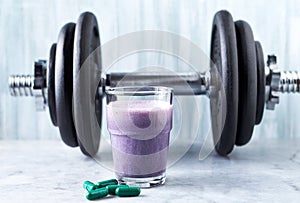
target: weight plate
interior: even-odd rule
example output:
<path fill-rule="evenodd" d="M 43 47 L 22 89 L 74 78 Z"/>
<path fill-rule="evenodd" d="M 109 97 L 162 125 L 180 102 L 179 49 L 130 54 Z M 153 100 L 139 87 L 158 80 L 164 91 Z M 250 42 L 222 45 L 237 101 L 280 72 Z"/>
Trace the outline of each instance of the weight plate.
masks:
<path fill-rule="evenodd" d="M 100 140 L 102 107 L 102 97 L 96 101 L 96 97 L 97 89 L 93 88 L 100 82 L 101 76 L 101 56 L 100 49 L 96 49 L 100 46 L 100 40 L 98 26 L 96 18 L 92 13 L 87 12 L 82 14 L 81 14 L 77 22 L 75 33 L 74 48 L 74 58 L 73 85 L 74 95 L 73 93 L 74 101 L 73 103 L 74 107 L 74 118 L 79 144 L 82 151 L 85 155 L 92 156 L 96 154 L 98 150 Z M 98 107 L 96 109 L 96 102 Z"/>
<path fill-rule="evenodd" d="M 235 29 L 232 17 L 230 13 L 223 10 L 216 13 L 213 22 L 211 44 L 211 59 L 214 65 L 211 66 L 211 71 L 213 71 L 212 67 L 216 67 L 222 81 L 222 85 L 224 89 L 225 93 L 224 95 L 220 94 L 216 97 L 210 95 L 211 120 L 216 152 L 224 157 L 233 150 L 236 136 L 238 111 L 238 62 L 236 38 Z"/>
<path fill-rule="evenodd" d="M 48 102 L 50 117 L 52 122 L 54 126 L 57 126 L 56 103 L 55 105 L 55 65 L 56 46 L 56 44 L 52 44 L 50 51 L 49 62 L 48 69 L 47 74 L 48 72 L 47 79 L 47 84 L 48 98 Z"/>
<path fill-rule="evenodd" d="M 257 40 L 255 43 L 256 52 L 257 68 L 257 100 L 256 115 L 256 119 L 255 124 L 258 125 L 261 121 L 263 116 L 265 101 L 265 84 L 266 86 L 265 69 L 263 52 L 261 45 Z"/>
<path fill-rule="evenodd" d="M 61 30 L 59 34 L 56 51 L 55 68 L 55 98 L 57 118 L 57 122 L 63 142 L 69 146 L 74 147 L 78 146 L 77 138 L 75 129 L 73 121 L 72 106 L 73 68 L 73 47 L 74 39 L 75 23 L 67 23 Z"/>
<path fill-rule="evenodd" d="M 235 27 L 237 40 L 239 76 L 239 100 L 237 133 L 236 138 L 235 145 L 244 145 L 250 141 L 253 131 L 255 123 L 256 115 L 257 89 L 257 72 L 256 53 L 254 40 L 252 31 L 248 23 L 240 20 L 235 22 Z"/>

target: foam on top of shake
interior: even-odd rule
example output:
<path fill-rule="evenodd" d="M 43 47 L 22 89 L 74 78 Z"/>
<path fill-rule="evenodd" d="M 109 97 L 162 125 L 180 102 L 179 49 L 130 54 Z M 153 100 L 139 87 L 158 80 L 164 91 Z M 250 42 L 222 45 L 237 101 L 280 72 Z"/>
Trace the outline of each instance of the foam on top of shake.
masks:
<path fill-rule="evenodd" d="M 168 103 L 170 102 L 155 100 L 133 100 L 129 101 L 117 101 L 111 102 L 106 106 L 109 108 L 117 109 L 119 111 L 149 111 L 166 110 L 173 106 L 172 105 Z M 159 107 L 159 109 L 155 108 L 158 107 Z"/>

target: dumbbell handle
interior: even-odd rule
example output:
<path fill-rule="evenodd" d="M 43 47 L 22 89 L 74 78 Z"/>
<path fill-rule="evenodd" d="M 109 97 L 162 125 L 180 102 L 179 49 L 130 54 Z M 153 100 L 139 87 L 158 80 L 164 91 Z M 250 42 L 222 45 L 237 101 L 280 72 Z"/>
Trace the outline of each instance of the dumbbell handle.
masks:
<path fill-rule="evenodd" d="M 178 95 L 203 95 L 207 94 L 209 86 L 209 77 L 207 73 L 198 73 L 195 72 L 191 73 L 168 74 L 154 73 L 137 73 L 133 74 L 123 73 L 111 73 L 106 75 L 105 82 L 105 86 L 114 87 L 119 86 L 138 86 L 155 85 L 171 87 L 174 89 L 174 93 Z M 35 77 L 32 75 L 11 75 L 9 78 L 9 88 L 11 96 L 33 96 L 42 94 L 35 91 L 34 84 Z M 282 93 L 293 93 L 300 92 L 300 73 L 296 71 L 279 71 L 280 78 L 280 82 L 279 91 Z M 187 85 L 191 88 L 189 92 L 187 89 Z"/>
<path fill-rule="evenodd" d="M 124 86 L 165 86 L 174 88 L 174 93 L 178 95 L 203 95 L 207 93 L 209 81 L 209 77 L 205 74 L 193 72 L 193 73 L 166 74 L 158 73 L 111 73 L 106 75 L 106 78 L 103 78 L 105 86 L 109 87 Z M 34 81 L 37 79 L 32 75 L 13 75 L 9 77 L 9 84 L 10 94 L 13 96 L 35 96 L 42 93 L 39 91 L 34 90 L 40 88 L 34 88 Z M 190 89 L 187 88 L 190 87 Z"/>
<path fill-rule="evenodd" d="M 210 85 L 210 76 L 209 72 L 203 73 L 192 72 L 186 73 L 176 73 L 172 74 L 168 73 L 150 73 L 113 73 L 107 74 L 105 78 L 102 78 L 102 83 L 105 87 L 128 86 L 165 86 L 173 88 L 175 95 L 207 95 Z M 278 93 L 300 93 L 300 73 L 296 71 L 280 71 L 277 67 L 275 62 L 274 64 L 275 68 L 271 66 L 266 69 L 270 70 L 266 74 L 267 83 L 266 88 L 267 91 L 266 96 L 267 109 L 274 110 L 275 105 L 279 103 L 279 97 Z M 41 72 L 35 67 L 35 75 L 12 75 L 9 79 L 9 84 L 10 94 L 13 96 L 34 96 L 36 99 L 36 108 L 39 110 L 44 110 L 47 103 L 46 84 L 45 74 L 38 74 Z M 101 86 L 100 89 L 103 90 Z"/>
<path fill-rule="evenodd" d="M 204 95 L 208 93 L 209 83 L 209 73 L 198 73 L 194 72 L 188 73 L 178 73 L 174 74 L 166 73 L 150 73 L 111 73 L 106 75 L 105 85 L 110 87 L 123 86 L 164 86 L 173 88 L 174 94 L 179 95 Z"/>

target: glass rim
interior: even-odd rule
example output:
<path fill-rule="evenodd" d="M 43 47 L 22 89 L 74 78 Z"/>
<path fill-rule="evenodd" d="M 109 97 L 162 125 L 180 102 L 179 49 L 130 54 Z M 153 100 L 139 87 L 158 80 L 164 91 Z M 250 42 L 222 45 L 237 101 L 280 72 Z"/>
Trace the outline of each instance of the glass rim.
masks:
<path fill-rule="evenodd" d="M 173 92 L 173 88 L 162 86 L 121 86 L 117 87 L 111 87 L 105 90 L 105 93 L 111 95 L 133 95 L 131 94 L 138 95 L 142 95 L 147 94 L 151 95 L 158 94 L 162 94 L 167 93 L 172 94 Z M 145 90 L 145 88 L 149 88 L 149 90 Z"/>

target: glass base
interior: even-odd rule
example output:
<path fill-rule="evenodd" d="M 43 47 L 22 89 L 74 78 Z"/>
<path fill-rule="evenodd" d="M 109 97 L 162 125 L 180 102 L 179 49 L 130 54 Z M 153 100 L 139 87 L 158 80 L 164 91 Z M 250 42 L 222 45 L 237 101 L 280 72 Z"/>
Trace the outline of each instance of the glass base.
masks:
<path fill-rule="evenodd" d="M 121 176 L 117 175 L 117 178 L 120 184 L 126 184 L 132 186 L 137 186 L 143 188 L 148 188 L 157 186 L 162 185 L 165 183 L 166 179 L 166 174 L 165 172 L 161 174 L 161 175 L 153 177 L 141 178 L 137 178 Z"/>

